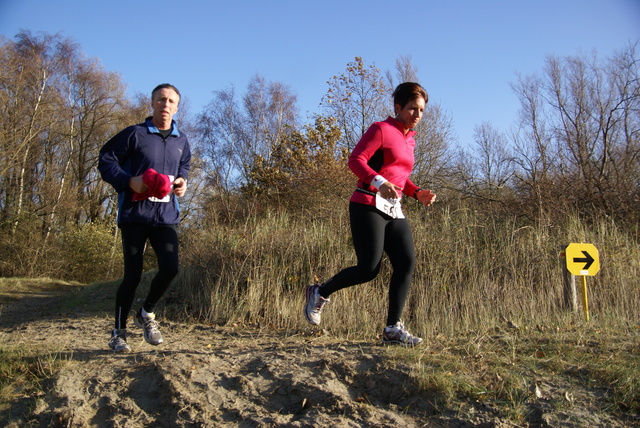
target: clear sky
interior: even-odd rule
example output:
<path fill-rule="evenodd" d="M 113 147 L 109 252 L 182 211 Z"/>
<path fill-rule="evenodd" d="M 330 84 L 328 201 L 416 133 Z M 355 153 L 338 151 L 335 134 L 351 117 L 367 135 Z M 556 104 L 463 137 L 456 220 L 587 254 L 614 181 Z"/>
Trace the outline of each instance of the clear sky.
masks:
<path fill-rule="evenodd" d="M 640 0 L 411 0 L 405 1 L 351 0 L 293 1 L 143 0 L 102 2 L 87 0 L 0 0 L 0 35 L 11 39 L 22 29 L 37 32 L 59 33 L 76 41 L 87 56 L 99 58 L 106 70 L 120 73 L 131 95 L 138 92 L 148 93 L 158 83 L 169 82 L 177 86 L 189 101 L 191 113 L 198 113 L 212 99 L 212 92 L 234 86 L 242 95 L 252 75 L 259 74 L 267 80 L 286 83 L 298 97 L 298 105 L 303 116 L 321 111 L 319 105 L 332 76 L 345 72 L 347 64 L 359 56 L 368 64 L 374 64 L 383 72 L 394 70 L 396 58 L 410 55 L 421 82 L 429 93 L 431 102 L 437 103 L 450 115 L 462 145 L 472 140 L 474 127 L 487 121 L 504 133 L 514 124 L 519 104 L 509 85 L 517 80 L 516 72 L 525 75 L 542 72 L 548 54 L 562 57 L 596 52 L 604 59 L 640 40 Z"/>

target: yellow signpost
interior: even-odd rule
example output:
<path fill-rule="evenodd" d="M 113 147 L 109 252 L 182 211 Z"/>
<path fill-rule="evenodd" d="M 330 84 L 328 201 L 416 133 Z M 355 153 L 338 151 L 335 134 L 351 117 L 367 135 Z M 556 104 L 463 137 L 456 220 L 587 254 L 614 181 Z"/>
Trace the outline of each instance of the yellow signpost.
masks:
<path fill-rule="evenodd" d="M 566 265 L 567 269 L 571 274 L 582 277 L 582 298 L 586 320 L 589 321 L 588 302 L 586 280 L 586 276 L 594 276 L 600 270 L 599 255 L 598 251 L 592 244 L 576 243 L 570 243 L 566 248 L 565 253 Z"/>

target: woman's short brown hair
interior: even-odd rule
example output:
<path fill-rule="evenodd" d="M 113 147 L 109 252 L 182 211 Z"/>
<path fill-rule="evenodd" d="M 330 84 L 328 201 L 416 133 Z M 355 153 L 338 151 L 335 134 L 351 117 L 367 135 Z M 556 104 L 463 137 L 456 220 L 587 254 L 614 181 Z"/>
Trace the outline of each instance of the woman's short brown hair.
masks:
<path fill-rule="evenodd" d="M 420 84 L 412 82 L 404 82 L 397 86 L 393 93 L 394 105 L 398 104 L 403 109 L 407 103 L 421 96 L 425 101 L 425 105 L 428 101 L 428 95 L 426 91 Z"/>

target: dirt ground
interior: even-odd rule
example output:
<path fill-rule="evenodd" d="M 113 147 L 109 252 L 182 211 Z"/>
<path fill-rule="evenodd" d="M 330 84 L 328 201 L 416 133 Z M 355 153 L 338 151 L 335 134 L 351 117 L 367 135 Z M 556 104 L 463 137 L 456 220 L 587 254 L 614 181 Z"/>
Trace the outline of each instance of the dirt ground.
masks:
<path fill-rule="evenodd" d="M 221 327 L 198 324 L 160 321 L 165 343 L 155 348 L 146 344 L 139 329 L 130 328 L 129 342 L 133 353 L 115 355 L 106 348 L 111 320 L 105 315 L 88 314 L 81 309 L 59 310 L 59 291 L 31 295 L 2 306 L 0 316 L 0 346 L 35 346 L 54 351 L 55 357 L 65 359 L 61 369 L 45 387 L 41 397 L 21 396 L 0 417 L 1 426 L 74 427 L 280 427 L 417 427 L 626 426 L 618 420 L 590 414 L 589 400 L 573 405 L 571 412 L 556 410 L 553 404 L 541 400 L 526 425 L 516 425 L 490 407 L 476 402 L 461 403 L 454 409 L 435 407 L 431 398 L 419 389 L 411 375 L 412 368 L 396 361 L 391 365 L 386 357 L 387 349 L 377 343 L 339 340 L 328 335 L 307 333 L 287 334 L 266 329 Z M 548 392 L 556 386 L 548 382 L 539 386 Z"/>

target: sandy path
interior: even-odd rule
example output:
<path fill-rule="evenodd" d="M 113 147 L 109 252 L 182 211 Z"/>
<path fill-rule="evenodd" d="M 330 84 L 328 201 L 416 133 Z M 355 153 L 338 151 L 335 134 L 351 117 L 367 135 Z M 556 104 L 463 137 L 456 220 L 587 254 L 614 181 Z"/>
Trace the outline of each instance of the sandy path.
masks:
<path fill-rule="evenodd" d="M 513 427 L 517 425 L 500 416 L 489 406 L 470 400 L 460 399 L 455 410 L 444 407 L 437 397 L 421 390 L 412 374 L 412 368 L 397 358 L 390 364 L 387 348 L 371 341 L 346 341 L 309 331 L 295 333 L 274 331 L 270 329 L 220 327 L 160 320 L 165 343 L 155 348 L 145 343 L 140 329 L 130 328 L 129 342 L 134 352 L 114 355 L 107 347 L 111 319 L 104 315 L 89 314 L 74 310 L 64 313 L 56 312 L 56 292 L 33 295 L 2 306 L 0 314 L 0 347 L 24 346 L 42 349 L 44 370 L 49 358 L 64 359 L 63 367 L 45 387 L 41 398 L 28 396 L 19 396 L 10 410 L 0 413 L 0 426 L 75 427 L 239 427 L 423 427 Z M 615 419 L 603 421 L 582 419 L 588 415 L 588 407 L 576 417 L 556 413 L 552 405 L 541 402 L 534 407 L 537 422 L 527 426 L 583 426 L 586 421 L 592 426 L 620 426 Z M 23 416 L 30 408 L 32 413 L 27 419 Z M 572 423 L 554 425 L 561 420 Z"/>

